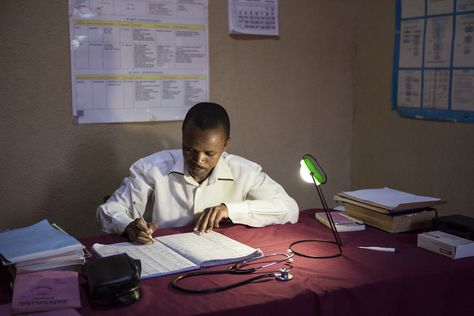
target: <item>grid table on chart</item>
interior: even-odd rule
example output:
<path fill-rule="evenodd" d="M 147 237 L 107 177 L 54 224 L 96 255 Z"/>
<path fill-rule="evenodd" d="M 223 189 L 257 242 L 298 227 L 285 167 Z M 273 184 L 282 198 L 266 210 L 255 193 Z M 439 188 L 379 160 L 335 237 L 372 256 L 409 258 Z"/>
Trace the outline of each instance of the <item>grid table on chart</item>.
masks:
<path fill-rule="evenodd" d="M 258 6 L 251 9 L 239 9 L 235 11 L 234 20 L 238 22 L 238 27 L 242 29 L 276 29 L 276 18 L 274 9 L 270 6 Z"/>

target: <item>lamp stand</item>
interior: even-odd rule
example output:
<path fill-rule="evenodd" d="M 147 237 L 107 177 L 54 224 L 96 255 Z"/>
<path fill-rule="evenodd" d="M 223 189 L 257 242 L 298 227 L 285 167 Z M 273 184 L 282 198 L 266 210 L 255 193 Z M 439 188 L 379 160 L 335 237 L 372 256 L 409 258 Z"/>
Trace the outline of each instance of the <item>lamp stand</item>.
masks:
<path fill-rule="evenodd" d="M 317 184 L 313 173 L 311 173 L 313 180 L 315 186 L 322 204 L 325 213 L 328 219 L 329 224 L 335 240 L 334 241 L 330 240 L 311 239 L 305 240 L 301 240 L 294 242 L 290 244 L 289 249 L 296 255 L 297 255 L 309 258 L 322 259 L 326 259 L 338 257 L 342 255 L 342 241 L 337 231 L 334 221 L 330 212 L 320 185 Z M 337 244 L 339 252 L 333 255 L 322 256 L 312 255 L 305 254 L 294 250 L 292 246 L 303 243 L 313 243 L 315 242 L 332 243 Z"/>

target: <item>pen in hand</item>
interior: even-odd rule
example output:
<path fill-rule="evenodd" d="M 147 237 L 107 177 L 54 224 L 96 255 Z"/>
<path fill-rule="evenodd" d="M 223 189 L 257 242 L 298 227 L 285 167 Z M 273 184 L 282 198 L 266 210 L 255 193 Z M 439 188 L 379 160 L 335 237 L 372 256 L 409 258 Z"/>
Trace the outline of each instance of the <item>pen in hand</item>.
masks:
<path fill-rule="evenodd" d="M 143 217 L 142 213 L 138 212 L 135 208 L 135 201 L 133 201 L 133 207 L 134 211 L 138 213 L 140 217 L 140 218 L 144 224 L 146 228 L 147 227 L 148 229 L 148 227 L 147 223 Z M 149 232 L 148 237 L 152 244 L 154 244 L 154 241 L 152 236 Z"/>
<path fill-rule="evenodd" d="M 384 247 L 370 246 L 368 247 L 362 246 L 357 247 L 360 249 L 364 249 L 369 250 L 381 252 L 389 252 L 396 253 L 400 252 L 399 249 L 390 247 Z"/>

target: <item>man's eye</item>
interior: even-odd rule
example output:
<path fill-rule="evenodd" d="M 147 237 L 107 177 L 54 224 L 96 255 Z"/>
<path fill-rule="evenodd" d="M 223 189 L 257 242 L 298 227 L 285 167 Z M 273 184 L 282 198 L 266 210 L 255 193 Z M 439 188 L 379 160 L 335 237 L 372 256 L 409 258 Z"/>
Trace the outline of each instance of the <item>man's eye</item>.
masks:
<path fill-rule="evenodd" d="M 206 152 L 206 155 L 209 156 L 213 156 L 216 154 L 213 152 Z"/>

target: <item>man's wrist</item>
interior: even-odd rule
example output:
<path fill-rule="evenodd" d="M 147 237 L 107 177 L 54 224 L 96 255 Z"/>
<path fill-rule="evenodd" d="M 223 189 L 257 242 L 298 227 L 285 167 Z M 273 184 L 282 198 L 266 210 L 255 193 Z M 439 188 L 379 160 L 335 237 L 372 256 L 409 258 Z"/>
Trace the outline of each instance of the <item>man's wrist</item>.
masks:
<path fill-rule="evenodd" d="M 133 221 L 129 223 L 125 228 L 122 234 L 122 236 L 130 240 L 131 240 L 130 236 L 130 232 L 133 231 L 132 225 L 133 223 Z"/>

